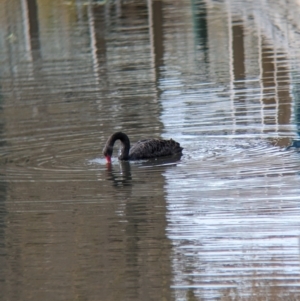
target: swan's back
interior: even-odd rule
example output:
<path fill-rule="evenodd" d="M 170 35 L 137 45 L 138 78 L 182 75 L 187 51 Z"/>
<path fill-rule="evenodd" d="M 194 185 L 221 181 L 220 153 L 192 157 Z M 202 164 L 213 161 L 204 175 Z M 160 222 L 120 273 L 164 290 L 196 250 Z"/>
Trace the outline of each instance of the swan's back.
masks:
<path fill-rule="evenodd" d="M 167 156 L 181 155 L 182 153 L 182 148 L 179 143 L 171 139 L 170 140 L 154 139 L 144 139 L 146 140 L 141 140 L 139 141 L 131 147 L 129 154 L 129 158 L 130 160 L 134 160 L 152 158 Z"/>

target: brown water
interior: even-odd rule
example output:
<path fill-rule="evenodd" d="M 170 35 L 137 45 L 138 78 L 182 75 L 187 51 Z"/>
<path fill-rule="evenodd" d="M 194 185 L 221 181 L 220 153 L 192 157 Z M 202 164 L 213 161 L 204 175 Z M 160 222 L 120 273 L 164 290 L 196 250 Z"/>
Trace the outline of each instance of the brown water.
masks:
<path fill-rule="evenodd" d="M 0 300 L 188 300 L 300 300 L 300 155 L 295 148 L 285 149 L 298 136 L 300 76 L 299 18 L 300 6 L 296 1 L 212 1 L 171 1 L 167 0 L 91 1 L 1 0 L 0 13 L 0 185 Z M 107 166 L 101 152 L 108 135 L 119 130 L 126 132 L 133 142 L 146 137 L 173 138 L 184 146 L 184 154 L 179 161 L 167 159 L 136 162 L 119 162 L 114 156 L 112 166 Z"/>

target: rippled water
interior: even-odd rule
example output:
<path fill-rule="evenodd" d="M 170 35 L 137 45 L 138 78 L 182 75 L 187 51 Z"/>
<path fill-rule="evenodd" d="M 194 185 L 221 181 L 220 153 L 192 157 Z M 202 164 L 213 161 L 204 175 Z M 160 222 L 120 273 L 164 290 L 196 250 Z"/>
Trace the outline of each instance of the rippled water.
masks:
<path fill-rule="evenodd" d="M 300 300 L 300 206 L 300 155 L 295 147 L 286 149 L 292 143 L 297 146 L 299 131 L 300 54 L 299 50 L 300 6 L 296 1 L 184 1 L 86 1 L 2 0 L 0 12 L 0 117 L 0 300 L 296 300 Z M 111 133 L 121 130 L 127 132 L 132 142 L 149 137 L 173 138 L 185 148 L 180 161 L 169 158 L 136 162 L 119 162 L 115 156 L 111 165 L 107 165 L 101 153 L 106 140 Z"/>

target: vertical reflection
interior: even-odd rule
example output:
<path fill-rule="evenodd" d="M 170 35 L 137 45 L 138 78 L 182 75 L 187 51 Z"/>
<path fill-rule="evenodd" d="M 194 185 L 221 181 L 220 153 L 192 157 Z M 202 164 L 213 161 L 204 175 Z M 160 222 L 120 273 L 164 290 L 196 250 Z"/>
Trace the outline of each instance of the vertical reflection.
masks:
<path fill-rule="evenodd" d="M 244 80 L 245 78 L 245 62 L 244 41 L 244 30 L 242 25 L 240 24 L 233 24 L 232 29 L 232 37 L 233 61 L 234 81 Z"/>
<path fill-rule="evenodd" d="M 299 140 L 300 138 L 300 84 L 295 81 L 292 88 L 293 92 L 293 96 L 295 104 L 294 106 L 295 106 L 294 110 L 295 110 L 294 116 L 297 130 L 298 137 L 297 140 Z M 297 145 L 300 144 L 300 142 L 297 142 Z"/>
<path fill-rule="evenodd" d="M 208 38 L 207 17 L 207 12 L 206 3 L 202 1 L 197 2 L 192 0 L 193 4 L 193 14 L 194 28 L 196 39 L 196 45 L 200 46 L 200 48 L 204 53 L 204 62 L 207 63 L 208 61 Z"/>
<path fill-rule="evenodd" d="M 5 193 L 6 189 L 5 187 L 5 183 L 1 181 L 0 184 L 0 267 L 1 265 L 0 274 L 0 283 L 5 283 L 6 279 L 5 273 L 6 273 L 5 267 L 6 263 L 6 258 L 5 256 L 7 252 L 5 244 L 5 218 L 7 213 L 5 203 Z M 0 284 L 0 288 L 1 290 L 1 286 Z M 0 176 L 4 176 L 2 175 L 0 175 Z"/>
<path fill-rule="evenodd" d="M 96 79 L 96 84 L 100 85 L 105 86 L 104 81 L 104 76 L 105 72 L 104 67 L 106 59 L 106 51 L 105 28 L 105 6 L 101 5 L 93 5 L 90 3 L 88 7 L 88 16 L 90 32 L 91 42 L 91 47 L 93 63 L 94 74 Z"/>
<path fill-rule="evenodd" d="M 286 58 L 283 53 L 278 53 L 277 62 L 277 71 L 276 75 L 277 85 L 277 94 L 278 104 L 277 119 L 279 125 L 289 125 L 291 118 L 291 110 L 292 112 L 291 106 L 292 102 L 290 92 L 290 80 L 288 68 L 285 64 Z M 287 146 L 289 143 L 289 137 L 283 137 L 277 141 L 277 145 L 282 146 Z M 282 129 L 281 131 L 283 132 L 286 130 Z"/>
<path fill-rule="evenodd" d="M 139 292 L 140 289 L 138 284 L 141 276 L 139 270 L 140 265 L 139 260 L 139 253 L 143 251 L 139 247 L 141 229 L 147 222 L 146 217 L 141 214 L 141 212 L 147 212 L 147 209 L 144 204 L 143 200 L 133 199 L 128 202 L 126 206 L 126 211 L 125 213 L 127 218 L 126 235 L 126 284 L 128 300 L 138 300 Z"/>
<path fill-rule="evenodd" d="M 277 123 L 271 111 L 275 108 L 276 103 L 275 94 L 275 73 L 274 54 L 274 50 L 269 46 L 265 42 L 263 38 L 261 47 L 262 51 L 261 63 L 262 73 L 261 82 L 262 80 L 262 89 L 263 99 L 262 99 L 264 107 L 264 116 L 263 121 L 264 125 L 273 125 Z M 266 128 L 265 132 L 269 132 L 271 130 Z"/>
<path fill-rule="evenodd" d="M 28 12 L 29 32 L 30 36 L 30 42 L 33 60 L 37 60 L 41 58 L 40 42 L 39 31 L 38 10 L 38 8 L 36 0 L 26 0 L 27 7 Z M 24 9 L 26 6 L 23 5 Z"/>
<path fill-rule="evenodd" d="M 161 0 L 148 0 L 149 29 L 151 48 L 152 61 L 155 79 L 154 77 L 157 93 L 157 98 L 159 99 L 161 92 L 159 88 L 159 84 L 161 68 L 163 65 L 164 46 L 163 41 L 163 10 L 162 12 L 163 5 Z"/>
<path fill-rule="evenodd" d="M 128 199 L 125 212 L 127 224 L 125 230 L 125 248 L 126 272 L 125 276 L 126 282 L 126 296 L 125 300 L 145 300 L 149 299 L 158 300 L 172 300 L 171 293 L 169 289 L 171 284 L 170 257 L 170 243 L 166 237 L 165 231 L 166 227 L 166 214 L 165 207 L 166 207 L 164 195 L 155 193 L 162 190 L 161 181 L 148 186 L 153 189 L 152 195 L 141 195 L 145 193 L 137 187 L 133 187 L 133 192 L 140 194 L 139 196 L 135 196 Z M 142 180 L 146 174 L 141 177 Z"/>
<path fill-rule="evenodd" d="M 234 112 L 236 124 L 244 124 L 245 120 L 241 118 L 241 117 L 246 115 L 245 98 L 245 82 L 244 84 L 245 76 L 245 61 L 244 38 L 244 29 L 241 21 L 235 21 L 232 25 L 232 62 L 234 86 L 235 93 L 234 102 Z"/>
<path fill-rule="evenodd" d="M 262 38 L 261 49 L 261 82 L 263 99 L 262 97 L 263 113 L 263 124 L 267 127 L 264 132 L 276 131 L 279 135 L 283 128 L 279 126 L 289 124 L 291 116 L 291 99 L 289 85 L 290 87 L 290 82 L 288 69 L 285 63 L 286 58 L 284 53 L 276 53 L 274 49 L 269 45 L 266 42 L 264 38 Z M 273 142 L 275 145 L 286 146 L 290 143 L 288 138 L 276 138 Z"/>
<path fill-rule="evenodd" d="M 1 176 L 0 183 L 0 268 L 0 283 L 1 284 L 5 283 L 6 279 L 5 273 L 6 271 L 4 267 L 6 266 L 6 257 L 5 257 L 7 250 L 6 251 L 5 238 L 5 230 L 6 226 L 5 224 L 5 220 L 7 212 L 5 203 L 6 199 L 6 182 L 3 181 L 4 176 L 1 172 L 0 174 L 0 178 Z M 0 148 L 2 148 L 5 144 L 3 136 L 4 130 L 4 124 L 2 120 L 0 123 Z M 3 109 L 2 107 L 3 99 L 2 92 L 2 88 L 0 85 L 0 111 L 1 113 Z M 3 294 L 4 293 L 0 284 L 0 290 Z"/>
<path fill-rule="evenodd" d="M 27 57 L 28 61 L 32 61 L 31 45 L 30 38 L 30 29 L 29 18 L 28 13 L 27 0 L 21 0 L 21 6 L 23 21 L 24 30 L 25 48 L 26 51 L 25 56 Z"/>

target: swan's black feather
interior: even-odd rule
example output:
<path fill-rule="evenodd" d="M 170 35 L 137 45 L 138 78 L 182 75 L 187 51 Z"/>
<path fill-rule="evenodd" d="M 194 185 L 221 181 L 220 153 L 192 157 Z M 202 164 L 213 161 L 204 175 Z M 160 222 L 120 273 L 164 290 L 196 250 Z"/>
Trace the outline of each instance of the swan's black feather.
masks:
<path fill-rule="evenodd" d="M 134 160 L 152 158 L 160 157 L 165 156 L 170 156 L 180 154 L 182 153 L 182 148 L 179 143 L 171 139 L 170 140 L 154 139 L 145 139 L 139 141 L 130 148 L 129 157 L 130 160 Z"/>

